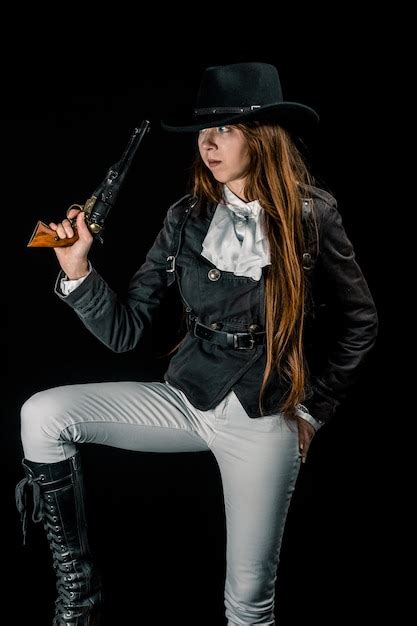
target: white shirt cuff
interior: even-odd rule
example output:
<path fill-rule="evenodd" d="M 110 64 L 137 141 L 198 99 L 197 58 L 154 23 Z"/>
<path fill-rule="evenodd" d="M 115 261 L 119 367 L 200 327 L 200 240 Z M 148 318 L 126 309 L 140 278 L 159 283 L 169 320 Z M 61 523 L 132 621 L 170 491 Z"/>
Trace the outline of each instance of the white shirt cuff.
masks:
<path fill-rule="evenodd" d="M 92 268 L 90 261 L 88 261 L 88 271 L 86 275 L 78 279 L 68 279 L 66 276 L 60 280 L 60 289 L 63 295 L 68 295 L 78 287 L 85 279 L 91 272 Z"/>
<path fill-rule="evenodd" d="M 299 403 L 296 407 L 296 415 L 310 423 L 315 429 L 317 431 L 322 425 L 323 427 L 323 422 L 315 418 L 310 414 L 305 406 Z"/>

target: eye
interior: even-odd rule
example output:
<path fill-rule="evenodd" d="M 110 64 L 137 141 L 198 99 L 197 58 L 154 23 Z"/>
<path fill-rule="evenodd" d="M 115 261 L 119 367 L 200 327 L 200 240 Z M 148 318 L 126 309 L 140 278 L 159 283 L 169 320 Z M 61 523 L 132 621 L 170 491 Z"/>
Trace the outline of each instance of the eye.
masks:
<path fill-rule="evenodd" d="M 220 134 L 225 134 L 231 131 L 231 127 L 229 126 L 221 126 L 217 127 L 214 127 L 216 131 Z M 211 126 L 211 128 L 206 128 L 198 130 L 199 136 L 206 133 L 206 132 L 212 128 Z"/>

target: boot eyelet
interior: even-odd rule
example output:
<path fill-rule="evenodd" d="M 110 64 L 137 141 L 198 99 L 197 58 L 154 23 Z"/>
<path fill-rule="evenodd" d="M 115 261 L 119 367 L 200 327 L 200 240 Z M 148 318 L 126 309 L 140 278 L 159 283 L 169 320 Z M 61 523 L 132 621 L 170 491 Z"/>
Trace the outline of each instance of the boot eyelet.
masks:
<path fill-rule="evenodd" d="M 39 477 L 40 481 L 43 482 L 44 482 L 46 478 L 44 474 L 40 474 Z"/>
<path fill-rule="evenodd" d="M 57 516 L 53 516 L 52 519 L 52 520 L 55 524 L 58 520 L 58 517 Z"/>

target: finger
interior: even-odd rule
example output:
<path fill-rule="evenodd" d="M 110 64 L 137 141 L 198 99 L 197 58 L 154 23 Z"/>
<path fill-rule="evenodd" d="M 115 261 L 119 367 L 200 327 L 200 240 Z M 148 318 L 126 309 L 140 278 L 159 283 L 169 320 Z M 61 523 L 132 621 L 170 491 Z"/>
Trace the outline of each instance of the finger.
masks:
<path fill-rule="evenodd" d="M 88 241 L 92 239 L 92 235 L 85 222 L 85 212 L 81 211 L 79 215 L 77 215 L 76 222 L 77 227 L 80 237 L 86 241 Z"/>
<path fill-rule="evenodd" d="M 67 238 L 67 234 L 61 222 L 57 224 L 56 232 L 60 239 L 64 239 Z"/>
<path fill-rule="evenodd" d="M 67 212 L 67 218 L 71 219 L 76 217 L 81 211 L 82 210 L 76 207 L 70 207 Z"/>
<path fill-rule="evenodd" d="M 305 463 L 307 454 L 307 448 L 304 443 L 305 442 L 300 442 L 299 445 L 299 449 L 302 463 Z"/>
<path fill-rule="evenodd" d="M 74 231 L 72 227 L 71 223 L 68 219 L 64 219 L 62 222 L 62 225 L 66 234 L 66 236 L 70 238 L 74 236 Z"/>

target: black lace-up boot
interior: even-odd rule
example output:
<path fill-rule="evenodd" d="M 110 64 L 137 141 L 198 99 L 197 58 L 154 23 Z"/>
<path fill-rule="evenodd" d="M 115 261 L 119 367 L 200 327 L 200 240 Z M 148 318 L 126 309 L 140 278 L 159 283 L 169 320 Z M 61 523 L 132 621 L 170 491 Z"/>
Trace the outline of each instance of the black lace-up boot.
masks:
<path fill-rule="evenodd" d="M 87 537 L 87 532 L 84 505 L 84 490 L 79 451 L 73 457 L 57 463 L 49 464 L 36 463 L 24 459 L 22 463 L 26 477 L 17 484 L 16 491 L 16 504 L 22 518 L 24 540 L 25 542 L 27 519 L 27 496 L 30 488 L 33 495 L 32 518 L 36 523 L 42 521 L 47 534 L 53 558 L 53 565 L 57 578 L 57 596 L 53 626 L 99 626 L 99 612 L 102 599 L 100 581 L 91 560 Z"/>

